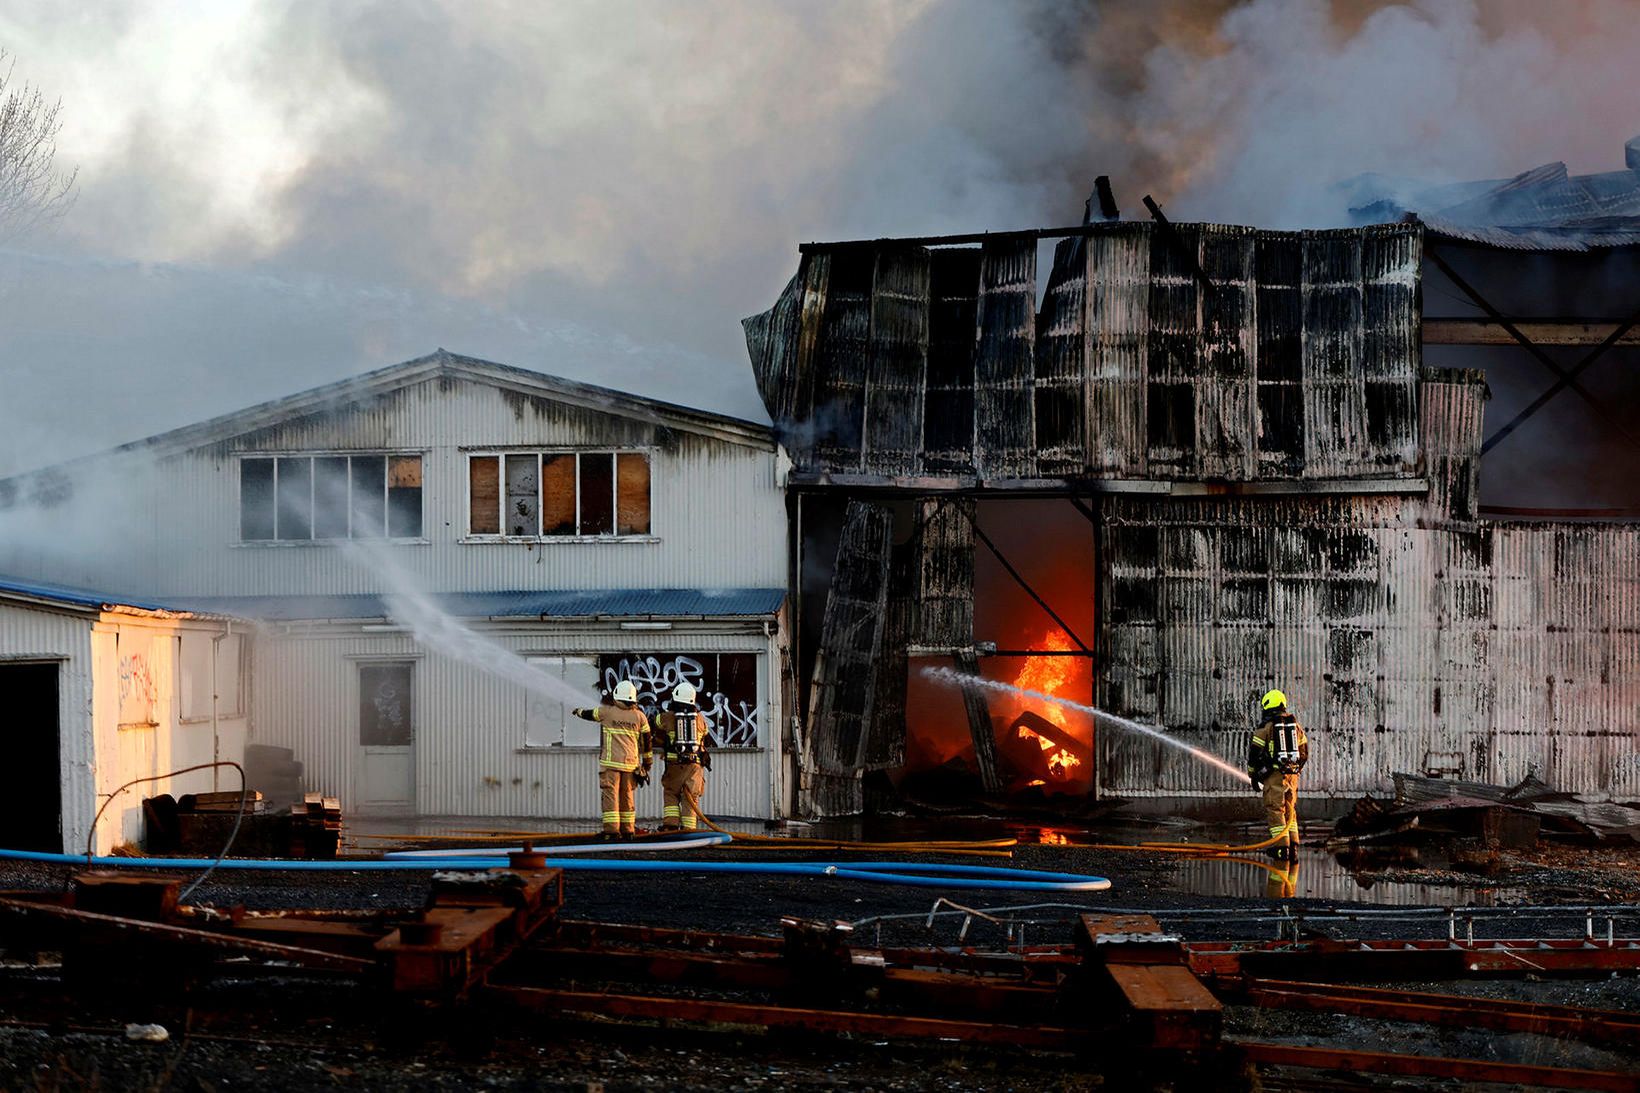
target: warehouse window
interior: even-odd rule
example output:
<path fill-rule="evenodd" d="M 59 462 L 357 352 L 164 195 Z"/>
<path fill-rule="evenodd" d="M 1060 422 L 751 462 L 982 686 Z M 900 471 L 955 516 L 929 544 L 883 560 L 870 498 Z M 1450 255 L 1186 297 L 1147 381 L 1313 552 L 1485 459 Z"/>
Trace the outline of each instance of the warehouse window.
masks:
<path fill-rule="evenodd" d="M 248 542 L 289 542 L 371 538 L 418 539 L 423 535 L 422 458 L 419 454 L 340 455 L 249 457 L 240 460 L 240 540 Z"/>
<path fill-rule="evenodd" d="M 650 462 L 647 453 L 624 451 L 581 452 L 475 453 L 469 455 L 469 536 L 514 539 L 647 536 L 651 533 Z"/>
<path fill-rule="evenodd" d="M 525 748 L 597 746 L 600 740 L 600 729 L 596 723 L 575 717 L 570 713 L 576 703 L 564 702 L 560 696 L 575 693 L 584 696 L 578 705 L 590 707 L 599 705 L 599 664 L 596 656 L 532 656 L 526 658 L 531 667 L 552 680 L 528 691 L 525 722 L 526 730 Z"/>
<path fill-rule="evenodd" d="M 186 631 L 180 637 L 181 704 L 180 717 L 182 721 L 208 721 L 214 715 L 220 718 L 243 717 L 243 677 L 245 668 L 244 643 L 240 634 L 214 634 L 198 631 Z"/>

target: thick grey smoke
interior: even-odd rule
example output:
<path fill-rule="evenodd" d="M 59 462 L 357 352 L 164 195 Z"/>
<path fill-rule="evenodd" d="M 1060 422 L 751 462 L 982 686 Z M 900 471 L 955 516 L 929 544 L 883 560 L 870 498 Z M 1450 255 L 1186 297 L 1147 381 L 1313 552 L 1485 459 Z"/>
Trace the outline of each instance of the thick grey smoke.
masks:
<path fill-rule="evenodd" d="M 1640 83 L 1630 77 L 1640 26 L 1624 0 L 1363 2 L 1182 0 L 1154 3 L 841 0 L 835 3 L 439 2 L 125 4 L 0 7 L 0 42 L 19 57 L 19 74 L 64 99 L 63 158 L 81 168 L 79 203 L 65 221 L 0 255 L 0 473 L 35 466 L 444 347 L 759 418 L 737 319 L 766 307 L 794 268 L 798 241 L 1032 226 L 1076 220 L 1094 174 L 1109 173 L 1129 216 L 1150 191 L 1178 217 L 1290 226 L 1341 222 L 1347 200 L 1331 184 L 1365 170 L 1437 180 L 1503 176 L 1554 158 L 1586 171 L 1620 166 L 1621 144 L 1640 127 Z"/>

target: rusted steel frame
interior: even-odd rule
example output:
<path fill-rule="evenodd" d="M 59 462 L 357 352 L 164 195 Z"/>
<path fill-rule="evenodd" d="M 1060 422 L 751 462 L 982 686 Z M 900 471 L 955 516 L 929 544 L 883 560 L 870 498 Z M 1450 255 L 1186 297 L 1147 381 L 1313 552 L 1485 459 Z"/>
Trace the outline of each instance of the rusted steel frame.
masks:
<path fill-rule="evenodd" d="M 1640 1016 L 1619 1012 L 1438 993 L 1397 991 L 1298 981 L 1253 980 L 1244 985 L 1243 994 L 1251 1003 L 1270 1008 L 1299 1009 L 1461 1027 L 1480 1027 L 1502 1031 L 1525 1032 L 1583 1040 L 1592 1043 L 1629 1044 L 1640 1042 Z"/>
<path fill-rule="evenodd" d="M 551 940 L 566 939 L 582 945 L 596 945 L 606 942 L 670 945 L 686 948 L 730 952 L 782 952 L 783 939 L 758 935 L 741 935 L 695 930 L 625 924 L 605 923 L 586 920 L 559 919 Z"/>
<path fill-rule="evenodd" d="M 592 1014 L 612 1017 L 660 1020 L 664 1019 L 800 1030 L 825 1033 L 857 1033 L 886 1038 L 951 1040 L 1072 1051 L 1087 1044 L 1089 1030 L 1044 1026 L 1017 1026 L 971 1021 L 840 1010 L 811 1009 L 674 997 L 657 997 L 491 985 L 484 990 L 485 997 L 540 1012 Z"/>
<path fill-rule="evenodd" d="M 81 930 L 142 941 L 197 947 L 202 950 L 221 950 L 273 960 L 285 960 L 300 964 L 366 973 L 375 968 L 375 961 L 301 947 L 247 939 L 224 933 L 150 922 L 15 900 L 0 900 L 0 917 L 21 921 L 41 930 Z"/>
<path fill-rule="evenodd" d="M 879 951 L 887 966 L 894 967 L 942 968 L 999 974 L 1016 974 L 1024 976 L 1027 980 L 1046 974 L 1056 975 L 1080 965 L 1083 959 L 1071 949 L 1029 952 L 1021 956 L 971 950 L 917 949 L 885 947 Z"/>
<path fill-rule="evenodd" d="M 1590 346 L 1598 344 L 1608 336 L 1616 324 L 1616 320 L 1600 320 L 1536 317 L 1515 321 L 1514 326 L 1537 346 Z M 1498 322 L 1471 318 L 1426 317 L 1422 320 L 1424 345 L 1448 345 L 1471 346 L 1506 345 L 1515 340 Z M 1640 334 L 1632 331 L 1620 340 L 1619 346 L 1640 346 Z"/>
<path fill-rule="evenodd" d="M 1203 268 L 1195 250 L 1188 246 L 1177 230 L 1167 218 L 1152 197 L 1147 194 L 1142 198 L 1142 202 L 1157 224 L 1169 246 L 1184 263 L 1200 286 L 1205 296 L 1212 297 L 1216 295 L 1217 290 Z"/>
<path fill-rule="evenodd" d="M 1269 972 L 1284 964 L 1313 979 L 1324 972 L 1344 975 L 1425 976 L 1534 972 L 1576 974 L 1580 972 L 1640 969 L 1640 941 L 1619 938 L 1611 945 L 1579 939 L 1524 940 L 1510 939 L 1461 944 L 1447 939 L 1417 939 L 1305 944 L 1281 943 L 1252 947 L 1240 942 L 1185 942 L 1187 963 L 1198 976 L 1224 978 L 1245 975 L 1248 961 L 1260 972 Z"/>
<path fill-rule="evenodd" d="M 1462 291 L 1547 369 L 1558 377 L 1557 384 L 1484 442 L 1481 451 L 1482 456 L 1533 414 L 1562 388 L 1568 386 L 1585 401 L 1599 418 L 1636 446 L 1640 446 L 1640 439 L 1633 434 L 1591 393 L 1574 378 L 1610 347 L 1622 338 L 1635 323 L 1635 318 L 1615 328 L 1601 344 L 1587 355 L 1571 371 L 1565 370 L 1504 316 L 1431 247 L 1426 253 L 1430 260 Z"/>
<path fill-rule="evenodd" d="M 987 547 L 1017 584 L 1037 603 L 1072 641 L 1084 652 L 1091 651 L 1089 647 L 1063 619 L 1055 612 L 1011 563 L 979 525 L 977 517 L 964 510 L 964 515 L 968 518 L 977 538 Z"/>
<path fill-rule="evenodd" d="M 1089 236 L 1111 231 L 1111 224 L 1083 224 L 1074 226 L 1008 231 L 969 233 L 935 236 L 863 239 L 804 243 L 799 245 L 800 254 L 822 253 L 843 248 L 917 247 L 947 246 L 979 243 Z"/>
<path fill-rule="evenodd" d="M 1633 1093 L 1640 1088 L 1640 1078 L 1630 1074 L 1456 1058 L 1363 1051 L 1255 1042 L 1239 1042 L 1236 1046 L 1255 1064 L 1376 1073 L 1457 1078 L 1462 1080 L 1560 1088 L 1602 1090 L 1614 1093 Z"/>

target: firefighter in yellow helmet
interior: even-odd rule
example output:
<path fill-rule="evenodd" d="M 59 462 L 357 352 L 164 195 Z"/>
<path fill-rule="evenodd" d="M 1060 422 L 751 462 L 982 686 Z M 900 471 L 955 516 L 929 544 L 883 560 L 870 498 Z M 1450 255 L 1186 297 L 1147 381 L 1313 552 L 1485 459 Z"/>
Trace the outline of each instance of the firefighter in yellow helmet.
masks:
<path fill-rule="evenodd" d="M 647 783 L 652 758 L 651 736 L 648 717 L 639 705 L 636 687 L 630 680 L 621 680 L 615 687 L 612 698 L 596 708 L 576 708 L 571 712 L 577 717 L 599 723 L 602 729 L 599 768 L 603 839 L 632 839 L 636 832 L 635 788 Z"/>
<path fill-rule="evenodd" d="M 707 749 L 711 741 L 708 722 L 698 708 L 696 689 L 690 684 L 682 681 L 672 691 L 670 707 L 657 715 L 652 723 L 653 734 L 666 761 L 661 781 L 663 792 L 663 831 L 695 831 L 698 820 L 696 806 L 704 798 L 705 770 L 710 769 L 711 760 Z"/>
<path fill-rule="evenodd" d="M 1269 834 L 1275 841 L 1268 850 L 1276 859 L 1295 860 L 1299 841 L 1296 801 L 1300 772 L 1307 761 L 1309 752 L 1307 736 L 1295 716 L 1287 710 L 1285 694 L 1278 690 L 1270 690 L 1262 696 L 1263 721 L 1252 733 L 1249 747 L 1248 773 L 1255 788 L 1262 792 Z"/>

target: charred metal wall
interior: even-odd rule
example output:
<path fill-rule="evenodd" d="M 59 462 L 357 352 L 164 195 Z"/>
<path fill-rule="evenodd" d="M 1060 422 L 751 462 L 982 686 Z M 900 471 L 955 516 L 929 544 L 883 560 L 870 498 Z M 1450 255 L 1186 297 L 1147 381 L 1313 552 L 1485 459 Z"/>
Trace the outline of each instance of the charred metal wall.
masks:
<path fill-rule="evenodd" d="M 1248 481 L 1415 475 L 1419 453 L 1418 414 L 1420 229 L 1405 225 L 1297 233 L 1186 223 L 1167 233 L 1148 223 L 1119 223 L 1059 242 L 1038 313 L 1035 237 L 1001 237 L 977 247 L 932 249 L 891 242 L 811 251 L 773 309 L 746 322 L 748 345 L 762 397 L 800 473 L 889 477 L 956 475 L 985 479 L 1079 478 Z"/>
<path fill-rule="evenodd" d="M 1432 373 L 1423 393 L 1431 486 L 1428 498 L 1310 497 L 1184 500 L 1112 496 L 1102 500 L 1099 542 L 1100 702 L 1115 713 L 1162 724 L 1187 741 L 1240 762 L 1261 691 L 1280 686 L 1311 733 L 1311 762 L 1303 782 L 1307 793 L 1346 795 L 1391 789 L 1391 772 L 1436 769 L 1478 780 L 1511 783 L 1533 770 L 1555 787 L 1619 800 L 1640 795 L 1640 529 L 1619 525 L 1476 522 L 1472 511 L 1483 384 L 1473 373 Z M 1111 730 L 1098 737 L 1100 789 L 1120 797 L 1241 793 L 1212 768 L 1161 756 L 1149 741 Z"/>

